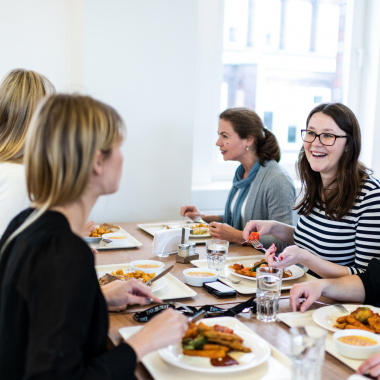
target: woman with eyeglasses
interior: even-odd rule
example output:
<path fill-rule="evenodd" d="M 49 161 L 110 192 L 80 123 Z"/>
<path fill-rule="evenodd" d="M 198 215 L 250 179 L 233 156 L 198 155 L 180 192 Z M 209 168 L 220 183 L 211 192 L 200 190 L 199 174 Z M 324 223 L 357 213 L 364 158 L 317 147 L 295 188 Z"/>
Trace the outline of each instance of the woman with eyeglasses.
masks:
<path fill-rule="evenodd" d="M 359 124 L 351 109 L 339 103 L 320 104 L 312 110 L 307 118 L 306 129 L 302 131 L 303 146 L 300 151 L 297 166 L 303 189 L 303 198 L 295 208 L 299 210 L 300 218 L 296 227 L 273 221 L 250 221 L 246 226 L 243 233 L 244 238 L 248 238 L 250 231 L 258 231 L 260 236 L 271 234 L 289 244 L 278 256 L 280 262 L 274 262 L 276 248 L 272 246 L 267 250 L 266 259 L 269 265 L 284 268 L 294 264 L 302 264 L 309 269 L 309 273 L 321 278 L 335 278 L 364 272 L 371 258 L 380 258 L 380 182 L 371 175 L 372 171 L 368 169 L 358 160 L 361 148 L 361 138 Z"/>

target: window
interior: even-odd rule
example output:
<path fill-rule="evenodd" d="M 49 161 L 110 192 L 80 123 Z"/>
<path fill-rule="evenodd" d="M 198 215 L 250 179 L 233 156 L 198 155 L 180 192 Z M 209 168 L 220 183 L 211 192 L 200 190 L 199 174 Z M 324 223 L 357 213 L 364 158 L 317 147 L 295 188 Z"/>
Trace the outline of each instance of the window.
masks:
<path fill-rule="evenodd" d="M 223 83 L 221 89 L 221 111 L 229 107 L 244 106 L 254 109 L 262 119 L 265 126 L 275 134 L 280 144 L 282 154 L 280 163 L 286 168 L 291 176 L 296 180 L 295 164 L 302 141 L 297 133 L 304 128 L 308 113 L 319 103 L 342 101 L 343 91 L 343 66 L 347 57 L 344 54 L 347 4 L 353 0 L 225 0 L 224 35 L 223 68 Z M 213 168 L 213 179 L 222 179 L 231 178 L 237 165 L 223 161 L 219 152 L 215 149 Z"/>
<path fill-rule="evenodd" d="M 272 131 L 274 129 L 272 128 L 273 122 L 273 112 L 270 112 L 264 111 L 264 116 L 263 121 L 266 128 Z"/>
<path fill-rule="evenodd" d="M 287 139 L 288 143 L 295 143 L 296 141 L 296 135 L 297 127 L 295 126 L 289 126 L 288 129 L 288 137 Z"/>

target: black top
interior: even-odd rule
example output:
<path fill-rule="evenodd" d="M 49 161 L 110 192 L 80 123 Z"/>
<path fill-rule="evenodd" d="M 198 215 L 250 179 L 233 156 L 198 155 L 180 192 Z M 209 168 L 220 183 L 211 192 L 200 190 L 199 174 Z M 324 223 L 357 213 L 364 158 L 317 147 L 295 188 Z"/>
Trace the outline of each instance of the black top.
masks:
<path fill-rule="evenodd" d="M 380 307 L 380 260 L 376 259 L 372 259 L 369 263 L 366 272 L 357 274 L 363 283 L 365 290 L 365 302 L 363 303 Z"/>
<path fill-rule="evenodd" d="M 0 378 L 4 380 L 31 379 L 36 380 L 49 379 L 133 379 L 136 362 L 136 355 L 132 348 L 124 343 L 109 351 L 106 350 L 108 326 L 108 315 L 106 303 L 99 286 L 94 268 L 94 259 L 91 250 L 79 237 L 72 233 L 65 217 L 60 213 L 48 211 L 14 239 L 6 249 L 0 261 Z M 33 209 L 27 209 L 14 218 L 0 241 L 0 249 L 8 237 L 31 213 Z"/>

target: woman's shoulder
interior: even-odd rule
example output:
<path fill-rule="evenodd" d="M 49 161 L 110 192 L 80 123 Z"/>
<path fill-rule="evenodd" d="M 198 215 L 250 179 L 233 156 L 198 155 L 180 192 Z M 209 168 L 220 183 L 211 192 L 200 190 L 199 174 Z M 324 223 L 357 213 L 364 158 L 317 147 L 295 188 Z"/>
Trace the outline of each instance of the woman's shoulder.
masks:
<path fill-rule="evenodd" d="M 278 163 L 274 160 L 270 160 L 265 162 L 265 166 L 260 168 L 265 172 L 265 180 L 266 182 L 277 183 L 286 183 L 294 187 L 294 183 L 287 171 Z"/>

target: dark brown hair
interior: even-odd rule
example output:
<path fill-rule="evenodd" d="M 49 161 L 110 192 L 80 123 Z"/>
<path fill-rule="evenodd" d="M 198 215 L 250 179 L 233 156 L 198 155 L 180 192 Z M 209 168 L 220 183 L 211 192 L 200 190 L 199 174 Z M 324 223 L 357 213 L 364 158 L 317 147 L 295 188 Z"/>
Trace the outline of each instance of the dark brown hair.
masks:
<path fill-rule="evenodd" d="M 301 148 L 296 166 L 305 194 L 302 200 L 294 209 L 299 209 L 298 214 L 306 216 L 310 215 L 314 207 L 318 206 L 322 211 L 322 205 L 325 204 L 325 216 L 337 221 L 347 214 L 353 207 L 359 194 L 364 182 L 372 172 L 365 167 L 358 159 L 361 151 L 361 136 L 359 123 L 353 112 L 347 107 L 340 103 L 327 103 L 319 105 L 312 110 L 308 116 L 306 123 L 306 129 L 312 116 L 316 113 L 320 112 L 332 118 L 339 128 L 345 132 L 347 136 L 346 141 L 346 148 L 340 159 L 336 176 L 327 186 L 323 187 L 322 179 L 319 172 L 313 171 L 308 161 L 303 147 Z"/>
<path fill-rule="evenodd" d="M 263 123 L 259 116 L 252 110 L 248 108 L 230 108 L 220 114 L 219 118 L 231 123 L 234 130 L 242 140 L 249 137 L 253 137 L 259 159 L 260 165 L 264 166 L 265 161 L 270 160 L 280 161 L 281 154 L 278 142 L 274 134 L 269 130 L 265 128 Z"/>

